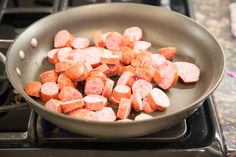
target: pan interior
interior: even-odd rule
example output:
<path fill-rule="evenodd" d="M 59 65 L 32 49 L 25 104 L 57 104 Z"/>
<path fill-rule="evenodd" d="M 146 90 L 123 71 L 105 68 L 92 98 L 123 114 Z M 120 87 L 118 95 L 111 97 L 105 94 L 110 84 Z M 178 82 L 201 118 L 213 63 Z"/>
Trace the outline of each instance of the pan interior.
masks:
<path fill-rule="evenodd" d="M 68 29 L 74 36 L 90 38 L 90 33 L 95 30 L 100 30 L 103 32 L 117 31 L 123 33 L 124 29 L 131 26 L 139 26 L 143 31 L 143 39 L 152 43 L 151 53 L 157 53 L 158 48 L 169 46 L 173 46 L 177 48 L 177 53 L 173 61 L 186 61 L 196 64 L 200 69 L 200 79 L 197 83 L 191 84 L 184 84 L 179 81 L 177 85 L 166 92 L 170 99 L 171 105 L 165 112 L 155 112 L 151 114 L 157 117 L 161 115 L 170 115 L 175 112 L 182 111 L 183 108 L 190 107 L 204 98 L 205 98 L 220 79 L 223 71 L 223 58 L 221 50 L 219 46 L 212 36 L 204 29 L 195 23 L 186 18 L 184 18 L 180 15 L 174 14 L 161 8 L 144 6 L 134 6 L 131 4 L 125 4 L 121 5 L 94 5 L 72 9 L 65 12 L 58 13 L 43 19 L 35 23 L 19 36 L 9 50 L 7 62 L 8 74 L 10 79 L 15 87 L 21 94 L 29 99 L 23 90 L 24 86 L 31 81 L 35 80 L 39 80 L 39 74 L 54 67 L 47 62 L 47 52 L 53 48 L 53 40 L 55 33 L 62 29 Z M 38 47 L 32 48 L 30 44 L 32 38 L 38 39 Z M 21 49 L 26 53 L 26 57 L 23 61 L 18 54 Z M 16 72 L 16 66 L 21 70 L 21 76 L 19 77 Z"/>

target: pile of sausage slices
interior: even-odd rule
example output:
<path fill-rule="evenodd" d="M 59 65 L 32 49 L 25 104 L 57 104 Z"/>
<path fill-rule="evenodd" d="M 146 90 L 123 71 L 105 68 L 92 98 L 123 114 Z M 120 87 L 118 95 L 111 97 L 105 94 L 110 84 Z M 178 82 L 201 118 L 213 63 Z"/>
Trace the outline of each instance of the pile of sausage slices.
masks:
<path fill-rule="evenodd" d="M 90 46 L 89 39 L 81 37 L 74 37 L 68 30 L 62 30 L 57 33 L 54 38 L 54 48 L 48 52 L 48 61 L 55 65 L 55 69 L 41 73 L 39 77 L 41 81 L 34 81 L 29 83 L 25 88 L 25 92 L 30 96 L 39 98 L 44 102 L 47 109 L 52 111 L 66 114 L 72 117 L 90 120 L 105 121 L 130 121 L 129 116 L 132 110 L 142 114 L 136 114 L 135 120 L 140 120 L 152 117 L 147 114 L 156 111 L 163 111 L 167 109 L 170 104 L 168 96 L 163 92 L 176 85 L 179 78 L 185 83 L 193 83 L 199 81 L 200 70 L 196 65 L 188 62 L 170 62 L 177 51 L 175 47 L 166 47 L 158 49 L 158 53 L 154 54 L 148 51 L 152 44 L 150 42 L 141 40 L 143 32 L 141 28 L 135 26 L 125 29 L 124 33 L 114 32 L 103 33 L 99 30 L 91 33 L 91 36 L 94 46 Z M 118 111 L 113 111 L 114 105 Z"/>

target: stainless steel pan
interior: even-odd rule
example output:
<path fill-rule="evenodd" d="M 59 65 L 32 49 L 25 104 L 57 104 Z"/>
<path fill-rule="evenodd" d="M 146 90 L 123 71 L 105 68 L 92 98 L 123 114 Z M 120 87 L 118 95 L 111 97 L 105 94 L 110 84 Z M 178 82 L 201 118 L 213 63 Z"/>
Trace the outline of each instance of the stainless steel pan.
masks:
<path fill-rule="evenodd" d="M 48 16 L 34 23 L 18 36 L 8 50 L 6 64 L 7 73 L 11 83 L 25 99 L 29 102 L 31 106 L 36 112 L 49 121 L 61 127 L 74 132 L 90 136 L 106 138 L 121 138 L 139 136 L 155 132 L 171 126 L 179 122 L 193 113 L 218 85 L 222 79 L 224 68 L 224 56 L 221 48 L 215 39 L 209 32 L 192 20 L 182 15 L 157 7 L 137 4 L 119 3 L 114 3 L 110 4 L 100 4 L 84 6 L 71 9 Z M 38 79 L 40 73 L 53 68 L 47 61 L 47 53 L 53 46 L 53 38 L 56 32 L 62 29 L 66 29 L 76 36 L 89 37 L 92 31 L 99 29 L 104 32 L 113 31 L 123 32 L 125 28 L 136 25 L 142 27 L 144 34 L 143 39 L 152 42 L 152 47 L 151 52 L 156 53 L 158 48 L 166 46 L 176 46 L 178 51 L 173 61 L 186 61 L 191 62 L 199 66 L 201 71 L 200 80 L 194 84 L 188 84 L 178 83 L 176 87 L 170 89 L 167 93 L 170 99 L 171 105 L 166 111 L 162 112 L 157 111 L 151 114 L 154 118 L 149 120 L 126 122 L 107 122 L 89 121 L 81 119 L 73 119 L 65 115 L 49 111 L 43 106 L 41 102 L 30 97 L 25 93 L 23 89 L 28 82 Z M 38 42 L 38 46 L 34 49 L 30 43 L 32 38 L 36 38 Z M 25 57 L 23 60 L 19 55 L 20 50 L 25 51 Z"/>

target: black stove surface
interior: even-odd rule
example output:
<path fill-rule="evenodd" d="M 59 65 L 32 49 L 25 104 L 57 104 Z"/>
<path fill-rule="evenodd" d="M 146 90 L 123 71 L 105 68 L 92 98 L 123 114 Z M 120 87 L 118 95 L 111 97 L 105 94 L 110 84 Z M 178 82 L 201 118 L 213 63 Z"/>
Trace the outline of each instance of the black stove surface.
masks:
<path fill-rule="evenodd" d="M 214 157 L 226 156 L 226 151 L 224 146 L 218 121 L 216 117 L 215 109 L 215 105 L 210 95 L 203 104 L 187 119 L 172 127 L 156 133 L 141 137 L 121 139 L 115 139 L 111 140 L 94 138 L 76 134 L 60 128 L 43 119 L 37 114 L 30 109 L 28 104 L 11 86 L 5 73 L 4 64 L 0 63 L 0 156 L 91 156 L 164 156 L 168 157 L 177 156 L 210 156 Z M 0 0 L 0 51 L 6 55 L 8 46 L 12 39 L 29 25 L 35 21 L 49 14 L 75 6 L 96 3 L 110 2 L 110 0 L 30 0 L 26 1 L 12 0 Z M 152 5 L 160 5 L 167 8 L 181 13 L 190 17 L 189 10 L 189 4 L 187 0 L 124 0 L 125 1 L 139 3 L 144 3 Z"/>

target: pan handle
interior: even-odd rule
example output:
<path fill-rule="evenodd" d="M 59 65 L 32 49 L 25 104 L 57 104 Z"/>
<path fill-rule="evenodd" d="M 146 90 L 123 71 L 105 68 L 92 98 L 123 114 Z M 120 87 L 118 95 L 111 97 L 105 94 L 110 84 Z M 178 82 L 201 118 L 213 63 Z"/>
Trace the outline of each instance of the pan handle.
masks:
<path fill-rule="evenodd" d="M 0 48 L 9 48 L 9 47 L 14 41 L 15 40 L 7 39 L 0 39 Z M 6 60 L 6 56 L 1 52 L 0 53 L 0 61 L 5 64 Z"/>
<path fill-rule="evenodd" d="M 14 41 L 15 40 L 9 39 L 0 39 L 0 48 L 8 48 Z"/>

